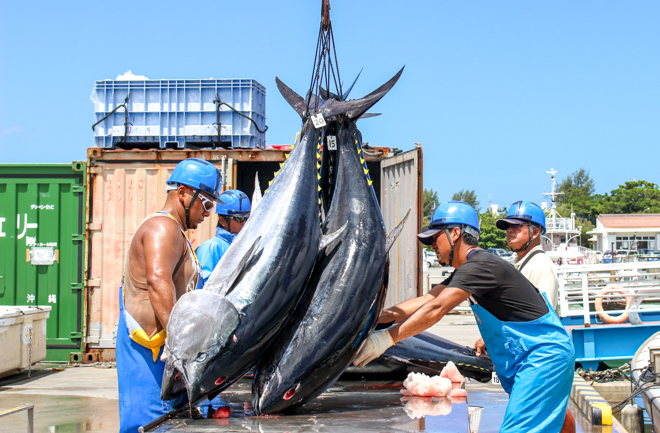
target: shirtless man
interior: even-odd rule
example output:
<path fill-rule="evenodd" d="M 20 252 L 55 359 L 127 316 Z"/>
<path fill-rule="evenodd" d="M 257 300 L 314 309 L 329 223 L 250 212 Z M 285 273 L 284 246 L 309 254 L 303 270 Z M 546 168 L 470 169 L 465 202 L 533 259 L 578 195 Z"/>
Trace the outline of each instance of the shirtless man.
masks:
<path fill-rule="evenodd" d="M 116 354 L 119 390 L 120 432 L 136 432 L 139 427 L 159 417 L 185 402 L 185 398 L 166 402 L 160 399 L 161 385 L 165 363 L 160 360 L 166 336 L 166 327 L 170 313 L 176 301 L 187 291 L 195 290 L 201 282 L 199 264 L 185 232 L 190 229 L 195 229 L 208 216 L 220 194 L 221 176 L 217 168 L 207 161 L 190 158 L 176 165 L 167 183 L 167 199 L 161 211 L 148 216 L 138 227 L 129 248 L 120 295 L 120 317 L 117 331 Z"/>

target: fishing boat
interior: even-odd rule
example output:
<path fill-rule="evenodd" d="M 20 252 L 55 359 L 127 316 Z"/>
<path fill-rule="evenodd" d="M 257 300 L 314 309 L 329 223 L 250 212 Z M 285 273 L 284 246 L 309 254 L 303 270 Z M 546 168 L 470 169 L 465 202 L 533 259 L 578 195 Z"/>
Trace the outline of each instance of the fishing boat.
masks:
<path fill-rule="evenodd" d="M 636 389 L 641 393 L 647 413 L 653 424 L 655 432 L 660 430 L 660 384 L 657 380 L 656 372 L 660 367 L 660 332 L 657 332 L 645 341 L 638 349 L 635 353 L 631 364 L 632 374 L 636 385 Z"/>

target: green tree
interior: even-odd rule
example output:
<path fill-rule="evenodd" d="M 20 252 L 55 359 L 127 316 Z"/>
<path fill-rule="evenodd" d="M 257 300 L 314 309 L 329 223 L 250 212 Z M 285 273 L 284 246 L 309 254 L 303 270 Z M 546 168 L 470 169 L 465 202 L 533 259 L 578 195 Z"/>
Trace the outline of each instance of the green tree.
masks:
<path fill-rule="evenodd" d="M 435 206 L 439 204 L 439 202 L 437 194 L 434 190 L 425 188 L 423 192 L 423 226 L 427 226 L 430 222 L 431 215 L 435 208 Z"/>
<path fill-rule="evenodd" d="M 589 171 L 581 168 L 576 171 L 565 178 L 559 185 L 557 192 L 563 193 L 557 197 L 557 203 L 568 207 L 572 206 L 575 214 L 591 214 L 594 207 L 595 201 L 594 193 L 595 189 L 595 182 L 590 178 Z"/>
<path fill-rule="evenodd" d="M 506 231 L 498 229 L 495 225 L 496 219 L 505 218 L 506 214 L 506 210 L 504 210 L 498 214 L 494 214 L 489 211 L 479 214 L 481 234 L 479 238 L 479 246 L 484 249 L 493 248 L 503 248 L 510 250 L 506 242 Z"/>
<path fill-rule="evenodd" d="M 598 214 L 625 214 L 649 212 L 650 213 L 660 213 L 660 191 L 657 184 L 642 180 L 637 181 L 629 181 L 607 194 L 598 197 L 594 210 Z"/>
<path fill-rule="evenodd" d="M 467 203 L 474 207 L 477 212 L 479 211 L 479 207 L 480 203 L 477 199 L 476 192 L 473 190 L 469 190 L 465 189 L 467 190 L 462 190 L 452 195 L 452 200 L 459 200 Z"/>

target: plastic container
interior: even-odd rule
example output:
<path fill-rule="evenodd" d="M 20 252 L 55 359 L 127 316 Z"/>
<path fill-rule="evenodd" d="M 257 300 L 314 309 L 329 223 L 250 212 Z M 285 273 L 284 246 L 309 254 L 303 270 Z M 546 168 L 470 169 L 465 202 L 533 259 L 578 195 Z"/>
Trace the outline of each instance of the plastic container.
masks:
<path fill-rule="evenodd" d="M 46 358 L 46 348 L 47 320 L 51 310 L 51 306 L 0 306 L 0 354 L 0 377 L 6 376 L 27 368 L 31 365 Z"/>
<path fill-rule="evenodd" d="M 106 148 L 185 148 L 196 147 L 213 148 L 230 145 L 236 148 L 265 148 L 265 132 L 260 132 L 253 123 L 224 105 L 220 106 L 221 146 L 218 143 L 218 124 L 215 99 L 219 99 L 254 120 L 261 131 L 265 131 L 265 87 L 253 79 L 205 79 L 201 80 L 113 80 L 97 81 L 91 97 L 94 104 L 96 122 L 100 121 L 114 109 L 124 103 L 129 94 L 128 113 L 129 131 L 126 138 L 127 143 L 123 143 L 126 118 L 124 107 L 120 108 L 94 127 L 94 146 Z"/>

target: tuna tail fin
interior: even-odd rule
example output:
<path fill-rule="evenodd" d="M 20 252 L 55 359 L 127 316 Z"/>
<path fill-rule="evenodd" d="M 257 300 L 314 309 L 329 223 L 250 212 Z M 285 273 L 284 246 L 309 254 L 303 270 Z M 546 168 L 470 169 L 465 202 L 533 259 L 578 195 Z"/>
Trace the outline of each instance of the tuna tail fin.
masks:
<path fill-rule="evenodd" d="M 362 68 L 356 77 L 356 78 L 351 86 L 344 92 L 343 96 L 343 100 L 346 100 L 361 74 L 363 70 L 363 68 Z"/>
<path fill-rule="evenodd" d="M 348 117 L 353 120 L 360 118 L 366 111 L 374 105 L 384 96 L 385 96 L 397 82 L 401 75 L 405 67 L 405 65 L 390 80 L 369 94 L 362 99 L 373 101 L 370 105 L 361 107 L 357 109 L 347 112 Z"/>
<path fill-rule="evenodd" d="M 276 83 L 278 88 L 280 92 L 284 98 L 303 119 L 307 111 L 307 104 L 305 100 L 299 95 L 280 80 L 279 77 L 276 77 Z"/>
<path fill-rule="evenodd" d="M 344 233 L 348 223 L 347 221 L 343 226 L 334 232 L 326 235 L 322 236 L 319 247 L 319 251 L 321 251 L 327 247 L 329 245 L 336 240 Z"/>
<path fill-rule="evenodd" d="M 386 241 L 386 252 L 390 252 L 389 251 L 400 234 L 410 214 L 411 209 L 409 209 L 402 221 L 398 224 L 396 228 L 391 231 L 387 236 Z"/>
<path fill-rule="evenodd" d="M 276 82 L 281 94 L 297 113 L 304 119 L 312 112 L 317 112 L 322 114 L 324 118 L 328 119 L 339 114 L 344 113 L 352 120 L 358 119 L 370 108 L 386 95 L 396 83 L 403 72 L 403 67 L 397 74 L 386 83 L 366 96 L 360 99 L 348 101 L 342 101 L 332 98 L 324 100 L 322 105 L 317 108 L 314 100 L 314 107 L 308 107 L 306 100 L 299 95 L 285 84 L 276 76 Z M 326 96 L 330 96 L 329 92 L 325 91 Z"/>
<path fill-rule="evenodd" d="M 255 174 L 255 187 L 252 198 L 251 208 L 251 212 L 253 212 L 262 200 L 263 197 L 262 194 L 259 182 L 258 174 L 258 170 Z"/>
<path fill-rule="evenodd" d="M 323 100 L 335 99 L 339 100 L 338 94 L 331 92 L 327 89 L 321 87 L 319 94 Z M 361 69 L 354 81 L 351 85 L 343 94 L 341 100 L 346 101 L 350 93 L 357 81 L 361 74 L 364 69 Z"/>

